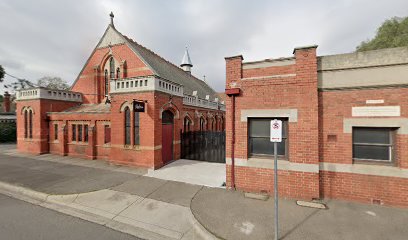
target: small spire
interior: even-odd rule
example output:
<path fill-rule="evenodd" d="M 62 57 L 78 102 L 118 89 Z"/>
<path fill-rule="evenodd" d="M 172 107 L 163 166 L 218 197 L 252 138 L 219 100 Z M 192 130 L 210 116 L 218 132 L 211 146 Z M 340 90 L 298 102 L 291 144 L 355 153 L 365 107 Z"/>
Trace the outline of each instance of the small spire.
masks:
<path fill-rule="evenodd" d="M 113 28 L 114 26 L 113 20 L 114 16 L 114 15 L 112 11 L 111 11 L 110 15 L 109 15 L 111 19 L 111 23 L 110 23 Z"/>
<path fill-rule="evenodd" d="M 188 48 L 186 47 L 184 55 L 180 66 L 183 70 L 187 72 L 191 72 L 191 67 L 192 69 L 193 65 L 190 58 L 188 50 Z"/>

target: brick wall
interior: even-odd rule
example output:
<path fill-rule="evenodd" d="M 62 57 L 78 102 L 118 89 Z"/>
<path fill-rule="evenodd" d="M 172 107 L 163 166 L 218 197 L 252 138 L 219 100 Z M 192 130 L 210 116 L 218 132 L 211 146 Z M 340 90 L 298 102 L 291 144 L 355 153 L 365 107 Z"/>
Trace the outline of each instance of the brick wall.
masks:
<path fill-rule="evenodd" d="M 324 171 L 320 171 L 320 185 L 322 196 L 326 198 L 330 198 L 356 201 L 364 203 L 383 204 L 404 207 L 408 207 L 408 178 L 389 177 L 385 177 L 373 175 L 357 174 L 336 172 Z"/>
<path fill-rule="evenodd" d="M 239 87 L 242 93 L 236 98 L 235 121 L 236 135 L 235 158 L 248 160 L 248 122 L 241 121 L 242 110 L 253 110 L 286 109 L 296 109 L 298 114 L 297 121 L 289 121 L 289 146 L 288 161 L 295 163 L 318 164 L 318 106 L 316 53 L 315 48 L 295 50 L 295 63 L 289 65 L 244 69 L 241 56 L 226 59 L 227 88 Z M 312 198 L 318 198 L 319 194 L 318 181 L 319 183 L 318 173 L 287 171 L 280 171 L 279 174 L 283 176 L 279 187 L 283 196 L 289 197 Z M 246 167 L 236 167 L 236 186 L 242 190 L 263 191 L 270 192 L 272 188 L 273 174 L 273 169 Z M 232 100 L 231 96 L 227 100 L 226 130 L 227 140 L 226 154 L 227 158 L 231 158 L 232 126 Z M 230 170 L 228 166 L 227 171 L 227 180 L 229 185 Z M 265 160 L 272 163 L 274 159 L 270 158 Z M 308 187 L 304 187 L 306 182 Z"/>
<path fill-rule="evenodd" d="M 19 151 L 32 153 L 36 154 L 40 154 L 49 152 L 49 124 L 47 116 L 48 112 L 56 111 L 57 112 L 62 111 L 68 108 L 78 105 L 78 103 L 53 100 L 26 100 L 22 101 L 17 101 L 16 109 L 17 121 L 17 148 Z M 32 139 L 28 138 L 24 138 L 24 114 L 21 110 L 26 107 L 30 107 L 33 111 L 32 132 Z"/>
<path fill-rule="evenodd" d="M 408 100 L 407 96 L 408 92 L 407 88 L 384 88 L 382 89 L 352 90 L 332 91 L 324 91 L 319 93 L 320 123 L 320 161 L 323 163 L 330 163 L 353 164 L 352 153 L 352 133 L 344 133 L 344 119 L 349 118 L 358 119 L 359 117 L 352 117 L 352 107 L 375 106 L 401 106 L 401 118 L 408 118 Z M 327 171 L 320 171 L 321 193 L 323 197 L 344 199 L 348 199 L 368 203 L 377 203 L 391 205 L 408 206 L 407 187 L 408 178 L 404 178 L 380 176 L 368 174 L 361 174 Z M 408 169 L 408 136 L 405 134 L 395 134 L 395 163 L 391 167 L 404 169 Z M 372 100 L 379 99 L 384 100 L 384 103 L 374 104 L 367 104 L 365 100 Z M 363 117 L 375 120 L 380 119 L 394 118 L 396 117 Z M 380 169 L 382 165 L 371 165 Z"/>

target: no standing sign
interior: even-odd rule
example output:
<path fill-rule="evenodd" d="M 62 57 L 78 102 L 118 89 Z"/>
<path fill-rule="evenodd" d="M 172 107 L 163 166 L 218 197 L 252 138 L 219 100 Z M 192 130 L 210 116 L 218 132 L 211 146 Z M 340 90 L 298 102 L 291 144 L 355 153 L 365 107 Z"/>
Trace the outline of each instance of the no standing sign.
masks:
<path fill-rule="evenodd" d="M 282 142 L 282 121 L 280 120 L 276 120 L 276 119 L 271 121 L 270 130 L 270 142 Z"/>
<path fill-rule="evenodd" d="M 280 120 L 275 119 L 271 121 L 270 130 L 270 141 L 274 143 L 274 192 L 275 214 L 275 227 L 274 231 L 275 235 L 275 240 L 278 240 L 278 235 L 279 237 L 278 230 L 279 230 L 278 225 L 278 174 L 277 153 L 277 144 L 278 142 L 282 142 L 282 121 Z"/>

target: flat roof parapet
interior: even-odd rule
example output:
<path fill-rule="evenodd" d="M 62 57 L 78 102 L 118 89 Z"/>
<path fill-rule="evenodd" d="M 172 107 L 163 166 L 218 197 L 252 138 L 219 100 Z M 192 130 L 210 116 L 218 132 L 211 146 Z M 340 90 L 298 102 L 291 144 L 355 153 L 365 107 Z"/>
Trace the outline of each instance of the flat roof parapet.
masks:
<path fill-rule="evenodd" d="M 321 71 L 339 70 L 359 68 L 387 66 L 408 64 L 408 47 L 400 47 L 396 48 L 390 48 L 374 50 L 341 54 L 330 55 L 322 56 L 318 56 L 318 70 Z"/>
<path fill-rule="evenodd" d="M 235 56 L 225 57 L 225 61 L 226 60 L 237 58 L 241 58 L 242 61 L 244 59 L 242 55 L 237 55 Z"/>
<path fill-rule="evenodd" d="M 35 87 L 37 88 L 24 89 L 18 90 L 16 94 L 16 101 L 27 100 L 44 99 L 57 100 L 75 102 L 82 102 L 82 93 L 78 92 L 75 92 L 67 90 L 59 90 L 51 89 L 40 87 Z"/>

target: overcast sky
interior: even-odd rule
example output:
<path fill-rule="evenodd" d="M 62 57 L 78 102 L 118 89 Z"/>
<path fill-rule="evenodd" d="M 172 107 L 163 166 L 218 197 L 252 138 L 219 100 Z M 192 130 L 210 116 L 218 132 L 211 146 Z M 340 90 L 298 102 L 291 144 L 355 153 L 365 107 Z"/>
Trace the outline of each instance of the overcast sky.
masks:
<path fill-rule="evenodd" d="M 36 82 L 41 76 L 58 76 L 72 84 L 109 23 L 109 14 L 112 10 L 115 15 L 114 22 L 118 30 L 177 65 L 181 62 L 185 46 L 188 46 L 193 64 L 193 74 L 201 79 L 204 74 L 208 83 L 218 91 L 223 91 L 225 83 L 225 62 L 224 57 L 242 54 L 245 61 L 291 56 L 293 47 L 318 44 L 318 55 L 325 55 L 352 52 L 360 42 L 374 36 L 376 28 L 385 20 L 394 16 L 408 16 L 408 0 L 359 0 L 315 1 L 209 0 L 144 0 L 120 1 L 98 0 L 67 1 L 43 0 L 30 1 L 14 0 L 0 0 L 0 61 L 7 73 Z M 5 81 L 9 82 L 13 79 L 7 76 Z"/>

